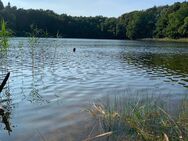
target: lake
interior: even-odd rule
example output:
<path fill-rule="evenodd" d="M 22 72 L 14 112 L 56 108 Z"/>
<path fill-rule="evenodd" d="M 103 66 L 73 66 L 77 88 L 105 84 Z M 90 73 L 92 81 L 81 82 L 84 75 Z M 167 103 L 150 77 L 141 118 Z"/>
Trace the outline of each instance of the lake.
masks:
<path fill-rule="evenodd" d="M 0 96 L 1 104 L 6 110 L 10 127 L 9 129 L 2 121 L 0 124 L 0 140 L 15 141 L 33 141 L 37 140 L 41 141 L 54 140 L 60 141 L 77 140 L 81 140 L 85 139 L 92 129 L 89 123 L 91 118 L 84 110 L 96 100 L 102 100 L 103 97 L 111 95 L 116 96 L 124 94 L 129 95 L 159 95 L 164 98 L 177 99 L 188 94 L 188 44 L 184 43 L 150 42 L 150 41 L 93 40 L 87 39 L 48 39 L 10 38 L 10 47 L 7 53 L 0 53 L 1 60 L 0 65 L 0 80 L 2 81 L 9 70 L 11 74 L 9 81 Z M 77 49 L 73 53 L 73 48 Z"/>

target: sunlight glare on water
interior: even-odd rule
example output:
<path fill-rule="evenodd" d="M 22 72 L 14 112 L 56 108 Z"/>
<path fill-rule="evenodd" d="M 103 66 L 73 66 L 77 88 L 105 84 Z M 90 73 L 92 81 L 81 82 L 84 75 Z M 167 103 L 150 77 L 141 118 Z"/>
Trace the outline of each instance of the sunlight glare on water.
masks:
<path fill-rule="evenodd" d="M 7 71 L 11 72 L 10 80 L 6 87 L 1 94 L 2 105 L 7 108 L 10 115 L 9 120 L 12 132 L 8 135 L 7 129 L 3 123 L 0 123 L 0 139 L 12 141 L 21 140 L 52 140 L 61 140 L 70 137 L 74 140 L 76 139 L 80 140 L 84 139 L 87 135 L 88 128 L 87 124 L 82 124 L 88 120 L 87 114 L 82 111 L 89 103 L 106 95 L 115 95 L 124 94 L 128 89 L 132 93 L 140 91 L 145 94 L 158 94 L 165 95 L 169 94 L 175 98 L 181 97 L 188 93 L 188 51 L 187 44 L 181 43 L 163 43 L 157 42 L 135 41 L 101 40 L 69 39 L 39 39 L 35 44 L 31 45 L 28 38 L 12 38 L 7 56 L 1 55 L 0 74 L 0 80 L 3 79 Z M 73 48 L 77 49 L 73 53 Z M 85 132 L 85 137 L 82 133 Z"/>

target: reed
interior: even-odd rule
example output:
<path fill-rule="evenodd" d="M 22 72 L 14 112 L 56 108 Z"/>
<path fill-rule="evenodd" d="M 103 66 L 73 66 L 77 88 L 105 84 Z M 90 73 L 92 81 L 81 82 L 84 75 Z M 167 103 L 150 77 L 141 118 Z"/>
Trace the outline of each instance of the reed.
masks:
<path fill-rule="evenodd" d="M 5 21 L 3 20 L 2 19 L 1 24 L 0 39 L 0 45 L 1 51 L 7 50 L 9 46 L 8 39 L 11 35 L 11 32 L 7 30 L 7 26 Z"/>
<path fill-rule="evenodd" d="M 108 100 L 104 103 L 96 104 L 92 104 L 92 106 L 87 110 L 92 116 L 101 126 L 103 132 L 100 134 L 105 135 L 105 133 L 110 133 L 111 136 L 106 139 L 111 140 L 124 140 L 153 141 L 181 141 L 188 140 L 188 103 L 187 99 L 183 99 L 179 102 L 178 111 L 174 111 L 175 113 L 167 112 L 173 109 L 168 110 L 170 107 L 164 101 L 160 100 L 156 100 L 153 98 L 129 98 L 115 97 L 115 98 Z M 96 136 L 90 138 L 94 140 Z M 97 137 L 101 137 L 98 134 Z"/>

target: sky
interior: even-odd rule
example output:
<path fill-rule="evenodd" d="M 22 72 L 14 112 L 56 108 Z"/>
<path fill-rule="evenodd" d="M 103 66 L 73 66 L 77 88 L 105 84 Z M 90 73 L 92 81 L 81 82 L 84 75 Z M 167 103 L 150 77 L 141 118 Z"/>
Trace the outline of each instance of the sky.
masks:
<path fill-rule="evenodd" d="M 11 6 L 16 6 L 19 8 L 30 9 L 28 8 L 37 9 L 49 9 L 54 11 L 59 14 L 67 14 L 73 16 L 95 16 L 100 15 L 110 17 L 117 17 L 122 15 L 122 14 L 136 10 L 141 10 L 153 7 L 154 6 L 160 6 L 168 4 L 169 5 L 174 3 L 175 2 L 182 2 L 186 0 L 1 0 L 6 6 L 9 1 L 11 4 Z"/>

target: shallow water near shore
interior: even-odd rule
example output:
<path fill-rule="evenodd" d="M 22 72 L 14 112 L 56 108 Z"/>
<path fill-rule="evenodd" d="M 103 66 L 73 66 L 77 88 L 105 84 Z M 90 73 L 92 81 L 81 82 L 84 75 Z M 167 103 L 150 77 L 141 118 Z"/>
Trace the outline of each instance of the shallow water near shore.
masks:
<path fill-rule="evenodd" d="M 9 70 L 11 74 L 8 84 L 1 94 L 1 103 L 5 108 L 9 114 L 9 118 L 10 126 L 12 131 L 8 131 L 4 123 L 0 123 L 0 140 L 16 141 L 53 140 L 61 141 L 64 140 L 81 140 L 86 139 L 91 129 L 90 115 L 83 111 L 89 104 L 108 95 L 123 95 L 121 94 L 132 95 L 134 94 L 142 97 L 144 95 L 160 95 L 160 97 L 169 98 L 175 100 L 184 97 L 188 94 L 188 43 L 167 43 L 144 41 L 99 40 L 79 39 L 49 39 L 41 38 L 31 45 L 28 38 L 10 38 L 10 47 L 6 55 L 1 54 L 0 73 L 0 79 L 1 81 Z M 76 48 L 76 52 L 73 52 L 73 48 Z"/>

